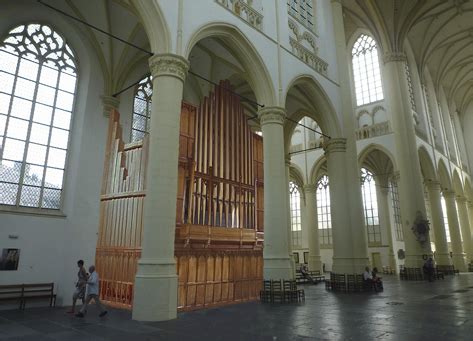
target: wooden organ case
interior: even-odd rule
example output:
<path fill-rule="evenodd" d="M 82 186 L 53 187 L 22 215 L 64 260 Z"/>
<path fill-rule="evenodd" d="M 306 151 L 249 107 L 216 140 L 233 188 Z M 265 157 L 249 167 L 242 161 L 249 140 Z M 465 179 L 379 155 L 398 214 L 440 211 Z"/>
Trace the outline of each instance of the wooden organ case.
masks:
<path fill-rule="evenodd" d="M 178 280 L 178 310 L 189 310 L 257 299 L 263 278 L 263 139 L 250 130 L 239 97 L 227 90 L 231 88 L 229 81 L 222 81 L 201 103 L 198 108 L 183 102 L 181 111 L 178 174 L 178 188 L 176 209 L 175 255 Z M 110 117 L 100 209 L 100 222 L 96 254 L 96 265 L 101 277 L 101 299 L 114 306 L 130 308 L 132 304 L 133 284 L 141 251 L 142 221 L 146 187 L 147 140 L 125 144 L 122 138 L 118 112 L 113 112 Z"/>

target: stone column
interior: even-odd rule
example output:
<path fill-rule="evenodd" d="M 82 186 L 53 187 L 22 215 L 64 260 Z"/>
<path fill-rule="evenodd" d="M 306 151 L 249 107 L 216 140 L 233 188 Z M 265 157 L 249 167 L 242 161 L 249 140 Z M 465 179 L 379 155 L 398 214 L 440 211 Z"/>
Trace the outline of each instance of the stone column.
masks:
<path fill-rule="evenodd" d="M 472 235 L 470 227 L 470 223 L 468 215 L 467 199 L 463 196 L 457 196 L 456 199 L 457 206 L 461 229 L 464 250 L 466 254 L 467 260 L 469 262 L 473 260 L 473 254 Z"/>
<path fill-rule="evenodd" d="M 385 183 L 379 181 L 376 187 L 377 193 L 378 211 L 380 227 L 385 225 L 388 239 L 389 251 L 388 259 L 389 257 L 389 266 L 395 271 L 397 271 L 395 258 L 393 246 L 393 239 L 391 223 L 389 209 L 389 190 L 387 182 Z"/>
<path fill-rule="evenodd" d="M 412 229 L 417 219 L 426 219 L 423 182 L 417 148 L 414 121 L 410 104 L 407 79 L 405 70 L 406 56 L 401 52 L 392 52 L 384 55 L 383 80 L 385 97 L 390 109 L 396 149 L 396 158 L 401 176 L 399 183 L 399 191 L 400 203 L 403 220 L 402 222 L 406 253 L 405 267 L 422 267 L 424 261 L 422 255 L 432 255 L 428 234 L 427 241 L 420 243 Z"/>
<path fill-rule="evenodd" d="M 109 117 L 112 110 L 117 110 L 119 106 L 120 102 L 119 98 L 111 96 L 105 95 L 104 94 L 101 98 L 103 106 L 103 113 L 105 117 Z"/>
<path fill-rule="evenodd" d="M 430 227 L 434 230 L 436 254 L 435 260 L 438 265 L 451 265 L 451 261 L 448 249 L 448 244 L 446 236 L 445 226 L 443 217 L 441 201 L 441 187 L 440 182 L 433 180 L 426 180 L 425 184 L 427 188 L 430 204 L 431 210 L 431 215 L 432 221 Z"/>
<path fill-rule="evenodd" d="M 263 148 L 265 181 L 264 188 L 264 249 L 263 253 L 264 259 L 264 279 L 293 279 L 293 272 L 290 259 L 288 253 L 289 248 L 288 233 L 288 184 L 286 174 L 284 151 L 284 141 L 283 126 L 285 119 L 285 109 L 278 107 L 265 107 L 259 111 L 260 122 L 263 135 Z"/>
<path fill-rule="evenodd" d="M 473 236 L 473 201 L 468 201 L 467 204 L 468 209 L 468 213 L 470 225 L 470 231 L 472 234 Z"/>
<path fill-rule="evenodd" d="M 176 210 L 178 170 L 178 156 L 181 106 L 183 91 L 183 84 L 190 63 L 181 56 L 170 54 L 161 54 L 150 57 L 150 68 L 153 79 L 153 86 L 155 90 L 152 97 L 152 111 L 149 136 L 149 148 L 147 170 L 146 195 L 143 219 L 142 255 L 139 261 L 135 282 L 132 319 L 144 321 L 158 321 L 176 318 L 177 310 L 177 285 L 176 264 L 174 258 L 174 245 L 176 222 Z"/>
<path fill-rule="evenodd" d="M 452 251 L 452 260 L 455 268 L 462 272 L 466 271 L 465 255 L 463 251 L 461 235 L 456 206 L 455 201 L 455 192 L 450 190 L 444 190 L 443 194 L 445 201 L 450 234 L 451 243 Z"/>
<path fill-rule="evenodd" d="M 332 216 L 334 256 L 333 268 L 335 272 L 346 273 L 363 272 L 365 266 L 369 264 L 367 250 L 367 237 L 364 218 L 360 180 L 360 172 L 357 155 L 355 132 L 355 116 L 353 110 L 352 94 L 350 86 L 350 71 L 347 63 L 348 58 L 341 0 L 332 0 L 332 12 L 338 75 L 338 81 L 340 85 L 341 113 L 342 122 L 341 126 L 342 134 L 345 138 L 333 138 L 328 142 L 326 150 L 328 157 L 328 169 L 330 180 L 330 187 Z M 348 249 L 343 248 L 346 242 L 342 241 L 345 237 L 350 245 Z M 335 246 L 338 241 L 339 247 Z"/>
<path fill-rule="evenodd" d="M 367 235 L 361 208 L 361 189 L 359 201 L 360 209 L 359 215 L 356 215 L 357 220 L 353 219 L 358 203 L 352 200 L 353 198 L 348 195 L 348 185 L 346 147 L 346 140 L 342 138 L 331 138 L 325 145 L 325 154 L 327 161 L 330 183 L 330 195 L 332 230 L 333 252 L 333 271 L 337 273 L 351 273 L 362 272 L 369 263 L 367 253 Z M 360 187 L 359 177 L 355 184 Z"/>
<path fill-rule="evenodd" d="M 318 233 L 317 215 L 316 194 L 316 185 L 307 185 L 304 187 L 305 197 L 305 213 L 302 221 L 303 229 L 308 229 L 308 235 L 309 255 L 308 264 L 309 270 L 314 271 L 320 271 L 322 274 L 322 265 L 320 253 L 320 247 Z"/>
<path fill-rule="evenodd" d="M 292 239 L 293 241 L 292 232 L 291 216 L 290 211 L 291 211 L 290 202 L 290 194 L 289 190 L 290 172 L 291 159 L 290 155 L 286 155 L 285 160 L 286 182 L 287 216 L 288 249 L 288 253 L 290 261 L 292 272 L 295 276 L 295 270 L 296 266 L 295 264 L 295 260 L 292 247 L 293 246 Z"/>

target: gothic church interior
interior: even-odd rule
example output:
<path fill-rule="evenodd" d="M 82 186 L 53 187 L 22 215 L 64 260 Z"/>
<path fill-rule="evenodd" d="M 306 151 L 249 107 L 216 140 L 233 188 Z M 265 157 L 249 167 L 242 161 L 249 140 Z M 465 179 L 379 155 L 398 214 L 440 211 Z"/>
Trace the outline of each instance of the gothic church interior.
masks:
<path fill-rule="evenodd" d="M 421 269 L 426 259 L 432 256 L 437 266 L 453 267 L 464 276 L 473 268 L 473 194 L 471 171 L 473 164 L 473 0 L 357 0 L 41 0 L 0 0 L 0 250 L 0 285 L 27 283 L 54 283 L 58 306 L 70 306 L 77 259 L 96 265 L 101 279 L 101 298 L 109 306 L 130 311 L 134 321 L 165 321 L 178 317 L 179 312 L 257 301 L 264 280 L 294 279 L 301 264 L 326 276 L 361 274 L 368 265 L 398 276 L 402 269 Z M 6 269 L 8 261 L 15 263 L 16 270 Z"/>

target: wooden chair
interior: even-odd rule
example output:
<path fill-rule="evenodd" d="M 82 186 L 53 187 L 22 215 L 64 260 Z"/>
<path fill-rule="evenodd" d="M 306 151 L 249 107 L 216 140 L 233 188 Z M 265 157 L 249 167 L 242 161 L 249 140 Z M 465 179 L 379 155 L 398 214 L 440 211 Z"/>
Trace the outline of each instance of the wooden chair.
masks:
<path fill-rule="evenodd" d="M 297 298 L 297 292 L 296 294 L 293 290 L 293 286 L 292 284 L 293 280 L 283 280 L 283 295 L 284 301 L 291 302 L 295 301 Z"/>
<path fill-rule="evenodd" d="M 346 275 L 347 283 L 347 291 L 350 292 L 355 292 L 356 290 L 356 276 L 353 274 L 348 274 Z"/>
<path fill-rule="evenodd" d="M 264 289 L 260 290 L 260 301 L 263 302 L 268 302 L 272 301 L 271 293 L 272 293 L 271 281 L 269 280 L 264 280 L 263 283 L 263 288 Z"/>
<path fill-rule="evenodd" d="M 277 298 L 280 302 L 283 302 L 284 298 L 284 292 L 282 287 L 281 280 L 272 280 L 271 283 L 271 288 L 272 286 L 271 293 L 271 302 L 275 302 Z"/>
<path fill-rule="evenodd" d="M 300 301 L 305 300 L 305 293 L 304 289 L 299 289 L 297 288 L 297 284 L 295 280 L 291 280 L 293 281 L 290 281 L 291 285 L 291 290 L 294 294 L 297 301 Z"/>

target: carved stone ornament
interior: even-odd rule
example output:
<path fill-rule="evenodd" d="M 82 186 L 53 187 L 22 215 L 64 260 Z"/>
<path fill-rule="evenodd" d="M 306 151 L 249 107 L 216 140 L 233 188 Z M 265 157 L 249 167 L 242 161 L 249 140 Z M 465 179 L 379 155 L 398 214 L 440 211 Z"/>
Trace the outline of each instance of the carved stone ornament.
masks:
<path fill-rule="evenodd" d="M 190 65 L 188 60 L 181 56 L 172 54 L 157 54 L 150 57 L 149 62 L 151 74 L 154 79 L 161 76 L 171 76 L 176 77 L 184 81 L 187 75 L 188 70 Z"/>
<path fill-rule="evenodd" d="M 266 124 L 278 124 L 283 125 L 285 120 L 286 114 L 285 109 L 280 107 L 267 107 L 263 108 L 258 111 L 258 115 L 260 119 L 260 125 L 263 126 Z"/>
<path fill-rule="evenodd" d="M 399 261 L 400 260 L 406 259 L 405 258 L 405 251 L 403 249 L 399 249 L 397 253 Z"/>
<path fill-rule="evenodd" d="M 325 153 L 326 156 L 330 153 L 341 152 L 345 152 L 346 150 L 346 144 L 347 139 L 345 138 L 331 138 L 324 142 L 323 146 Z"/>
<path fill-rule="evenodd" d="M 102 95 L 101 98 L 103 106 L 103 113 L 105 117 L 109 117 L 112 110 L 117 109 L 118 109 L 120 101 L 118 98 L 111 96 Z"/>
<path fill-rule="evenodd" d="M 428 220 L 424 218 L 422 212 L 418 211 L 416 213 L 416 218 L 411 228 L 417 240 L 422 245 L 429 240 L 429 232 L 430 228 L 429 226 L 430 224 Z"/>
<path fill-rule="evenodd" d="M 407 61 L 407 58 L 405 53 L 403 52 L 391 52 L 384 54 L 383 59 L 383 60 L 385 64 L 391 62 L 396 62 L 398 61 L 403 62 Z"/>

